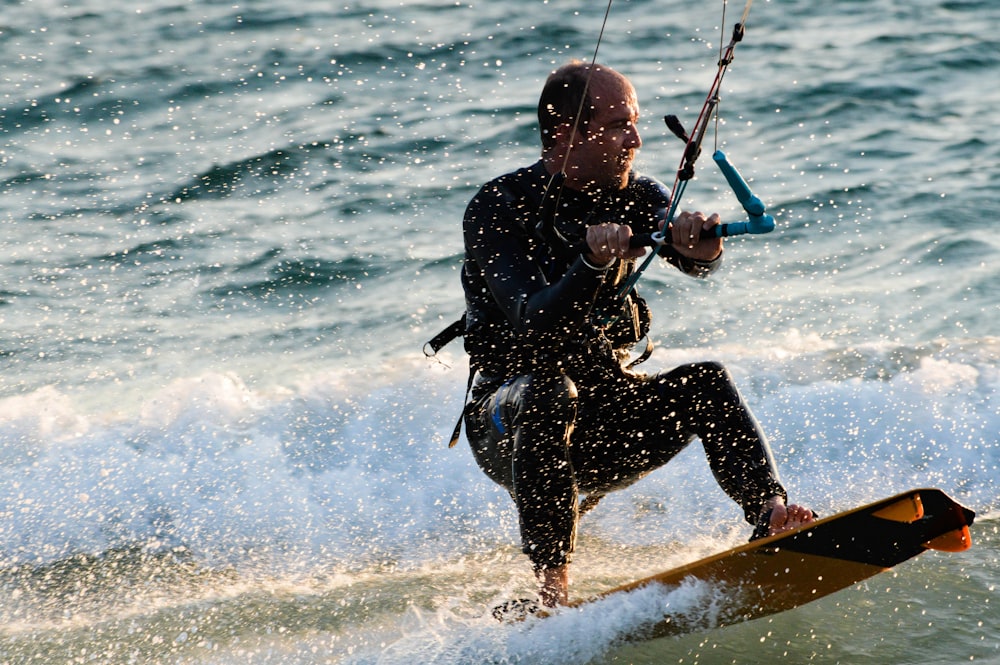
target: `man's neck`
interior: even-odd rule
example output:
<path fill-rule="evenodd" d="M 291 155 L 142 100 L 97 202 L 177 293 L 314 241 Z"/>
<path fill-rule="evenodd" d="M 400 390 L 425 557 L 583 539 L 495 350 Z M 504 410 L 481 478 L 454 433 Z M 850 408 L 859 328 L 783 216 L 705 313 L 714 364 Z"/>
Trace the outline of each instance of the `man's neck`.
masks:
<path fill-rule="evenodd" d="M 597 198 L 606 193 L 625 189 L 628 180 L 620 186 L 616 183 L 602 184 L 594 180 L 583 181 L 566 172 L 563 187 Z M 543 153 L 541 160 L 549 176 L 553 176 L 563 170 L 564 161 L 556 155 L 547 155 Z"/>
<path fill-rule="evenodd" d="M 565 173 L 565 179 L 562 186 L 570 190 L 593 197 L 599 197 L 606 188 L 600 186 L 594 181 L 581 181 L 575 178 L 570 173 Z M 543 157 L 542 161 L 549 176 L 553 176 L 560 172 L 562 164 L 556 160 Z"/>

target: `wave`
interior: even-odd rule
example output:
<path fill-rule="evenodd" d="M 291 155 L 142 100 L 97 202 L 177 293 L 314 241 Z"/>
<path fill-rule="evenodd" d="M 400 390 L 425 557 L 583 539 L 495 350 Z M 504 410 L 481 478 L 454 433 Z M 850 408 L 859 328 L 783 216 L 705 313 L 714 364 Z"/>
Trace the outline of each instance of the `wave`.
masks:
<path fill-rule="evenodd" d="M 317 258 L 296 259 L 292 258 L 275 260 L 268 269 L 269 277 L 263 280 L 248 283 L 223 285 L 212 289 L 210 293 L 217 298 L 226 298 L 236 295 L 265 300 L 291 294 L 306 294 L 310 291 L 336 285 L 346 285 L 360 281 L 365 281 L 383 276 L 390 272 L 388 267 L 375 265 L 356 257 L 348 257 L 343 260 L 335 261 Z M 237 268 L 242 271 L 263 265 L 263 261 L 255 261 Z M 276 258 L 276 254 L 268 254 L 268 263 L 272 257 Z"/>
<path fill-rule="evenodd" d="M 229 163 L 214 166 L 209 170 L 195 177 L 193 181 L 170 194 L 167 200 L 178 202 L 208 198 L 223 198 L 243 193 L 248 196 L 258 197 L 271 195 L 284 184 L 297 178 L 299 171 L 304 167 L 309 154 L 314 150 L 323 149 L 327 146 L 300 145 L 290 148 L 278 149 Z"/>
<path fill-rule="evenodd" d="M 0 472 L 3 502 L 21 516 L 0 533 L 0 568 L 162 542 L 165 547 L 185 547 L 200 561 L 239 562 L 257 548 L 284 553 L 284 564 L 310 559 L 335 567 L 366 565 L 387 559 L 413 564 L 453 549 L 464 534 L 501 539 L 511 524 L 487 526 L 482 516 L 511 513 L 501 489 L 486 484 L 464 450 L 447 450 L 442 442 L 460 407 L 463 369 L 395 362 L 376 373 L 300 374 L 295 383 L 258 392 L 233 375 L 202 375 L 180 380 L 140 401 L 131 413 L 89 413 L 78 409 L 73 398 L 52 387 L 0 401 Z M 828 512 L 833 498 L 862 500 L 883 489 L 931 483 L 959 490 L 981 508 L 996 508 L 992 469 L 999 459 L 1000 340 L 986 339 L 909 349 L 903 347 L 814 350 L 815 341 L 789 339 L 764 351 L 721 346 L 712 355 L 728 364 L 773 439 L 793 486 Z M 695 504 L 681 503 L 696 516 L 727 509 L 710 479 L 694 477 L 684 483 Z M 595 517 L 607 537 L 635 537 L 640 524 L 628 509 Z M 669 471 L 639 485 L 633 496 L 673 495 Z M 706 354 L 677 349 L 658 351 L 649 362 L 668 367 Z M 645 537 L 661 537 L 659 528 Z"/>

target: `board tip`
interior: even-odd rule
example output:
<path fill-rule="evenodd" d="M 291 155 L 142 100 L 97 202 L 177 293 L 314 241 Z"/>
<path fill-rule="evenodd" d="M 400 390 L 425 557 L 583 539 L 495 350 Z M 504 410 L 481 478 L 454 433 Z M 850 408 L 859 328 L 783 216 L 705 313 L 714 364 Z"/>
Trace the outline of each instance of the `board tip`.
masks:
<path fill-rule="evenodd" d="M 961 552 L 970 548 L 972 544 L 971 534 L 968 526 L 965 525 L 960 528 L 945 533 L 925 543 L 924 548 L 946 552 Z"/>

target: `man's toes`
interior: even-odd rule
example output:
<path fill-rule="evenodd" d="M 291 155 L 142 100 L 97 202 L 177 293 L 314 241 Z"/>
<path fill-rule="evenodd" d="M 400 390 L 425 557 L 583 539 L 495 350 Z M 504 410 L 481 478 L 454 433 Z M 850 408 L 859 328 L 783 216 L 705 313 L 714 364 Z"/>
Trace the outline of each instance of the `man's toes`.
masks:
<path fill-rule="evenodd" d="M 807 508 L 793 504 L 788 507 L 787 516 L 787 524 L 791 527 L 806 524 L 813 521 L 813 512 Z"/>

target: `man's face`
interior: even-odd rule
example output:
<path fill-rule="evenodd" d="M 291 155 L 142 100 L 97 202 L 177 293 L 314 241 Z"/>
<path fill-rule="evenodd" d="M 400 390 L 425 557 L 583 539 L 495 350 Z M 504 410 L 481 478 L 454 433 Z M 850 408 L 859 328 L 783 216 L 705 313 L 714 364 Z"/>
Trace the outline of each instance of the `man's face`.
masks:
<path fill-rule="evenodd" d="M 635 153 L 643 145 L 636 126 L 639 112 L 636 92 L 628 80 L 613 72 L 597 71 L 590 82 L 589 94 L 593 103 L 592 118 L 586 126 L 582 126 L 570 152 L 565 169 L 571 185 L 578 189 L 608 188 L 621 189 L 627 184 Z"/>

